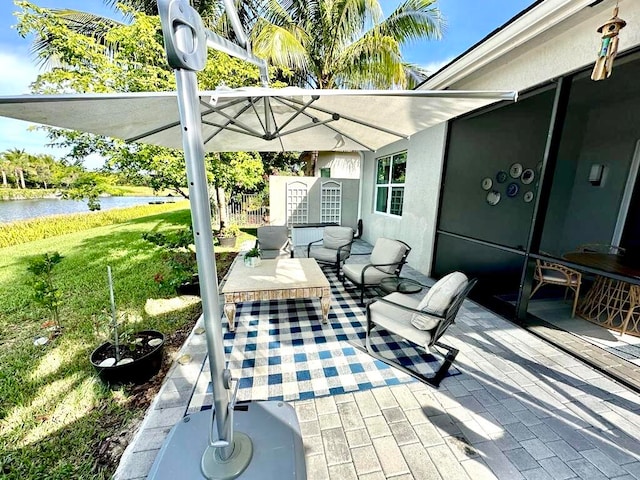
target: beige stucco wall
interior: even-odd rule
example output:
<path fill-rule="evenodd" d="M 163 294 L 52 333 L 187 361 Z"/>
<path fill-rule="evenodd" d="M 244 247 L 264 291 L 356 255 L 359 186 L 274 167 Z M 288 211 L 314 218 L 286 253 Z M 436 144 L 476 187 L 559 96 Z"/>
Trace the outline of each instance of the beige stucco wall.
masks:
<path fill-rule="evenodd" d="M 408 259 L 410 266 L 428 275 L 432 269 L 438 202 L 444 157 L 446 125 L 438 125 L 413 136 L 409 141 L 397 142 L 374 153 L 366 153 L 362 172 L 362 214 L 365 240 L 374 243 L 376 238 L 383 236 L 404 240 L 412 246 L 412 251 Z M 595 7 L 586 8 L 572 20 L 577 23 L 572 27 L 558 26 L 548 30 L 529 43 L 518 48 L 489 65 L 451 86 L 452 89 L 524 90 L 548 81 L 561 75 L 593 64 L 600 44 L 600 36 L 596 31 L 597 27 L 610 17 L 613 2 L 608 1 Z M 404 150 L 408 150 L 407 176 L 404 209 L 402 218 L 373 213 L 375 166 L 375 157 Z M 628 22 L 627 27 L 621 31 L 619 51 L 622 52 L 640 44 L 640 0 L 620 0 L 620 16 Z"/>
<path fill-rule="evenodd" d="M 345 178 L 358 179 L 360 174 L 360 155 L 356 152 L 319 152 L 315 175 L 320 177 L 320 168 L 331 168 L 331 177 L 338 178 Z"/>
<path fill-rule="evenodd" d="M 320 222 L 321 211 L 320 207 L 322 182 L 331 180 L 340 183 L 342 187 L 341 224 L 356 229 L 358 217 L 359 179 L 284 176 L 269 176 L 270 225 L 285 225 L 287 221 L 287 209 L 286 202 L 287 184 L 294 182 L 301 182 L 307 186 L 308 196 L 308 223 L 316 223 Z"/>
<path fill-rule="evenodd" d="M 396 142 L 374 153 L 366 153 L 363 165 L 363 187 L 362 198 L 363 238 L 373 244 L 378 237 L 396 238 L 405 241 L 413 248 L 407 260 L 410 266 L 426 274 L 430 273 L 433 254 L 433 247 L 435 235 L 435 223 L 442 170 L 444 145 L 446 136 L 446 124 L 441 124 L 414 135 L 410 140 Z M 407 165 L 403 217 L 374 213 L 374 198 L 375 158 L 400 151 L 407 150 Z"/>

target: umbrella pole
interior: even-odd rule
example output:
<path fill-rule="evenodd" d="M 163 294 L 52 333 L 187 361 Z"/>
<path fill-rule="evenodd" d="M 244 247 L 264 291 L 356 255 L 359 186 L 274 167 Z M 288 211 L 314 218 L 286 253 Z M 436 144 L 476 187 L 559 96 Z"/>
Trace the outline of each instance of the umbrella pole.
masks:
<path fill-rule="evenodd" d="M 192 218 L 197 257 L 204 320 L 213 394 L 212 423 L 209 438 L 209 444 L 203 455 L 201 463 L 202 472 L 206 478 L 234 478 L 248 466 L 252 455 L 252 444 L 249 436 L 239 433 L 233 436 L 233 408 L 235 397 L 230 401 L 228 392 L 231 381 L 230 371 L 225 368 L 224 351 L 220 321 L 221 313 L 218 298 L 218 288 L 210 210 L 204 161 L 204 148 L 201 131 L 201 123 L 196 72 L 177 68 L 175 72 L 177 82 L 178 102 L 183 132 L 183 139 Z"/>

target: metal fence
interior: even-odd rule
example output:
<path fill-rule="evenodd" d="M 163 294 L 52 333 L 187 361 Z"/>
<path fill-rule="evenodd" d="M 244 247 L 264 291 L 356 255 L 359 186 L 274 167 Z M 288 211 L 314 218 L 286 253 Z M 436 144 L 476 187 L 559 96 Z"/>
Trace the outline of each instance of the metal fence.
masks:
<path fill-rule="evenodd" d="M 266 205 L 261 196 L 257 194 L 238 194 L 233 196 L 226 206 L 227 219 L 229 224 L 235 223 L 240 226 L 245 226 L 260 225 L 268 223 L 268 215 L 269 209 L 267 203 Z M 217 211 L 213 214 L 217 222 Z"/>

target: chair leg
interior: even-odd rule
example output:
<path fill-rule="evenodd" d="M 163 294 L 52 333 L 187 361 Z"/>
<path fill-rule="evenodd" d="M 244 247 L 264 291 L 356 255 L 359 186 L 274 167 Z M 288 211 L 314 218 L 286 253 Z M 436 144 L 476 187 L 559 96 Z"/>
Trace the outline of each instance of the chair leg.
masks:
<path fill-rule="evenodd" d="M 436 388 L 438 388 L 441 382 L 446 376 L 457 355 L 459 350 L 436 341 L 435 345 L 447 350 L 445 357 L 443 362 L 433 376 L 428 377 L 410 369 L 401 364 L 386 357 L 373 350 L 370 338 L 370 334 L 374 327 L 372 323 L 368 321 L 367 324 L 365 339 L 365 347 L 368 354 L 377 359 L 391 366 L 399 369 L 405 373 L 415 378 Z"/>
<path fill-rule="evenodd" d="M 571 318 L 574 318 L 576 310 L 579 297 L 580 285 L 577 285 L 576 289 L 574 293 L 574 299 L 573 303 L 572 310 Z"/>

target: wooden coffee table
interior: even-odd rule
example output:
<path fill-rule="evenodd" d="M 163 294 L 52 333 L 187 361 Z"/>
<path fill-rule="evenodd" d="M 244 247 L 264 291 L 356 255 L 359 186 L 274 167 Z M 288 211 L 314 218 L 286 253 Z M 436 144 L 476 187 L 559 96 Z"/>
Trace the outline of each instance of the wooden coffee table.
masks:
<path fill-rule="evenodd" d="M 270 260 L 263 260 L 259 266 L 253 267 L 246 267 L 240 256 L 234 263 L 221 292 L 224 296 L 224 312 L 227 318 L 230 332 L 235 330 L 235 321 L 236 303 L 251 301 L 305 298 L 320 298 L 323 319 L 323 323 L 327 323 L 331 297 L 329 282 L 314 259 L 304 258 L 286 258 Z"/>

